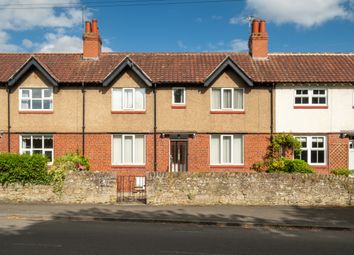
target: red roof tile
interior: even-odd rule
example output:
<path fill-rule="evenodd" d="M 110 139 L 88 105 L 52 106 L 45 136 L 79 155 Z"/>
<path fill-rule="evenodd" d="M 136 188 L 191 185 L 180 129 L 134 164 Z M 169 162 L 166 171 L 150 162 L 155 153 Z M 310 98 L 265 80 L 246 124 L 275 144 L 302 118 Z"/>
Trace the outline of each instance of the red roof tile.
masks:
<path fill-rule="evenodd" d="M 243 70 L 248 77 L 255 82 L 354 82 L 354 53 L 271 53 L 267 60 L 254 60 L 246 53 L 103 53 L 98 61 L 88 60 L 82 60 L 82 54 L 76 53 L 59 53 L 55 54 L 45 53 L 31 54 L 27 53 L 15 54 L 17 53 L 0 54 L 0 82 L 7 82 L 32 55 L 43 65 L 46 70 L 62 83 L 77 83 L 82 82 L 101 83 L 125 57 L 129 57 L 137 65 L 151 78 L 154 83 L 202 83 L 224 59 L 228 56 Z"/>

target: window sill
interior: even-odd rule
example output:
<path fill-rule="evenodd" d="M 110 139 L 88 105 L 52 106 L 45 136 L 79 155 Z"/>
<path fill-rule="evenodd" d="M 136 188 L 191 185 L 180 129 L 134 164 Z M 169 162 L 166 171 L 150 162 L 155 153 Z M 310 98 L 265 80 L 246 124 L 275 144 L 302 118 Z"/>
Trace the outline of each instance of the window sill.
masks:
<path fill-rule="evenodd" d="M 41 111 L 25 110 L 20 110 L 19 113 L 22 114 L 53 114 L 54 112 L 53 110 L 47 111 Z"/>
<path fill-rule="evenodd" d="M 210 168 L 244 168 L 244 165 L 210 165 Z"/>
<path fill-rule="evenodd" d="M 294 106 L 294 109 L 328 109 L 328 106 Z"/>
<path fill-rule="evenodd" d="M 134 110 L 128 111 L 130 110 L 116 111 L 112 110 L 111 113 L 114 114 L 145 114 L 146 112 L 145 110 L 139 111 Z"/>
<path fill-rule="evenodd" d="M 186 109 L 186 106 L 184 105 L 172 105 L 171 108 L 174 109 Z"/>
<path fill-rule="evenodd" d="M 218 111 L 214 110 L 211 110 L 210 113 L 213 114 L 245 114 L 245 111 L 243 110 L 227 110 L 221 111 L 223 110 Z"/>
<path fill-rule="evenodd" d="M 126 168 L 144 168 L 147 166 L 145 165 L 111 165 L 111 167 L 115 169 Z"/>

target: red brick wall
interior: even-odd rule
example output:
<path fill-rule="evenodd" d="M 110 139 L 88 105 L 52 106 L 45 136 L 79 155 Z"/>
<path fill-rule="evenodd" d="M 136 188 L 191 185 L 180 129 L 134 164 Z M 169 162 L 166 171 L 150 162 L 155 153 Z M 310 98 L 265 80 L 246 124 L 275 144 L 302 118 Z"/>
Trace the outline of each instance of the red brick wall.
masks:
<path fill-rule="evenodd" d="M 7 152 L 8 150 L 8 145 L 7 134 L 2 134 L 0 137 L 0 152 Z"/>
<path fill-rule="evenodd" d="M 55 134 L 53 135 L 54 147 L 54 158 L 57 158 L 63 155 L 70 153 L 77 153 L 81 154 L 82 152 L 82 135 L 80 134 Z"/>
<path fill-rule="evenodd" d="M 209 172 L 210 170 L 210 135 L 204 134 L 198 134 L 194 138 L 190 138 L 188 141 L 188 170 L 192 172 Z"/>

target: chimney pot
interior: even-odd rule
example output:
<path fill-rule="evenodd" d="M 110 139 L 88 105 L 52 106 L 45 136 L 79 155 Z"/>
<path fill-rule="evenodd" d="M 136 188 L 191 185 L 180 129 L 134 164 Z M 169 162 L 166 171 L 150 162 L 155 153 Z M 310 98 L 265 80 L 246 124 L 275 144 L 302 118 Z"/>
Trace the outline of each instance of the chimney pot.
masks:
<path fill-rule="evenodd" d="M 261 20 L 259 24 L 259 32 L 261 33 L 265 33 L 266 31 L 266 24 L 265 20 Z"/>
<path fill-rule="evenodd" d="M 86 21 L 85 24 L 85 33 L 90 33 L 91 31 L 91 25 L 90 21 Z"/>
<path fill-rule="evenodd" d="M 252 24 L 252 33 L 258 33 L 259 31 L 259 21 L 257 19 L 253 19 Z"/>
<path fill-rule="evenodd" d="M 93 19 L 92 22 L 92 32 L 94 33 L 98 33 L 97 19 Z"/>

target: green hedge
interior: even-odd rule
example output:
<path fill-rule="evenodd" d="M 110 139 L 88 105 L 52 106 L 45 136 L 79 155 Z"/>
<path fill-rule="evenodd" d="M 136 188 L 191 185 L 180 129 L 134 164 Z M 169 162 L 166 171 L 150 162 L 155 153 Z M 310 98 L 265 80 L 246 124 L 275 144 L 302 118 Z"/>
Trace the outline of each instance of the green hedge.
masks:
<path fill-rule="evenodd" d="M 46 157 L 36 154 L 31 156 L 27 154 L 20 155 L 16 154 L 10 154 L 6 153 L 2 154 L 0 152 L 0 182 L 2 185 L 10 183 L 20 183 L 24 185 L 28 183 L 35 184 L 49 184 L 51 179 L 48 173 L 48 169 L 47 165 L 48 161 Z"/>
<path fill-rule="evenodd" d="M 295 173 L 314 173 L 313 169 L 306 162 L 302 160 L 298 159 L 291 160 L 291 159 L 280 158 L 276 160 L 274 160 L 269 164 L 267 172 L 272 173 L 276 172 Z"/>
<path fill-rule="evenodd" d="M 337 169 L 333 169 L 329 172 L 332 174 L 337 175 L 341 175 L 348 176 L 352 173 L 351 172 L 348 168 L 335 168 Z"/>

